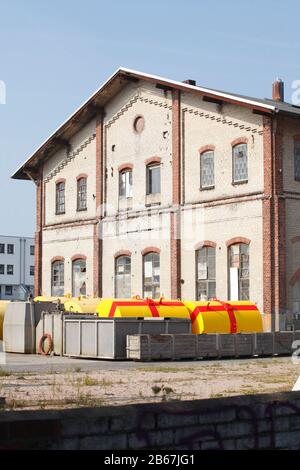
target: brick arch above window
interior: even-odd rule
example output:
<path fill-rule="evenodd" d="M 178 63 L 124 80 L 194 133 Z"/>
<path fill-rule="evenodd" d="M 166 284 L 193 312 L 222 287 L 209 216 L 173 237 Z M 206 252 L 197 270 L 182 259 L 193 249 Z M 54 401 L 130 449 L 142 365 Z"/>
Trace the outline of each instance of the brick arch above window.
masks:
<path fill-rule="evenodd" d="M 194 247 L 195 250 L 199 250 L 205 247 L 209 247 L 216 248 L 217 244 L 214 242 L 206 240 L 205 240 L 196 244 Z"/>
<path fill-rule="evenodd" d="M 293 287 L 300 278 L 300 268 L 298 268 L 292 276 L 289 281 L 289 285 Z"/>
<path fill-rule="evenodd" d="M 146 255 L 150 253 L 155 253 L 160 254 L 161 250 L 159 248 L 151 246 L 146 248 L 141 251 L 142 256 Z"/>
<path fill-rule="evenodd" d="M 51 264 L 52 264 L 57 261 L 63 261 L 64 263 L 65 259 L 65 258 L 61 256 L 56 256 L 51 259 Z"/>
<path fill-rule="evenodd" d="M 153 164 L 160 164 L 161 162 L 161 158 L 157 156 L 152 156 L 154 157 L 150 157 L 145 160 L 145 165 L 147 166 Z"/>
<path fill-rule="evenodd" d="M 203 146 L 199 149 L 199 153 L 201 154 L 204 153 L 208 151 L 215 151 L 215 146 L 213 145 L 209 145 L 211 144 Z"/>
<path fill-rule="evenodd" d="M 80 254 L 76 254 L 72 256 L 71 259 L 72 263 L 74 261 L 81 260 L 85 260 L 87 259 L 86 255 Z"/>
<path fill-rule="evenodd" d="M 120 257 L 123 256 L 131 257 L 132 256 L 132 252 L 128 250 L 120 250 L 114 254 L 114 257 L 115 259 Z"/>
<path fill-rule="evenodd" d="M 55 181 L 56 186 L 57 185 L 61 183 L 65 183 L 66 181 L 66 179 L 65 178 L 61 178 Z"/>
<path fill-rule="evenodd" d="M 118 172 L 120 172 L 126 170 L 132 170 L 133 168 L 133 164 L 131 163 L 123 163 L 125 164 L 121 164 L 118 168 Z"/>
<path fill-rule="evenodd" d="M 82 174 L 79 174 L 76 178 L 77 181 L 84 178 L 87 179 L 88 177 L 88 175 L 84 173 L 80 173 Z"/>
<path fill-rule="evenodd" d="M 226 242 L 226 246 L 228 247 L 235 244 L 244 244 L 249 245 L 251 242 L 251 240 L 244 237 L 234 237 L 227 241 Z"/>
<path fill-rule="evenodd" d="M 246 137 L 241 137 L 237 138 L 231 142 L 231 146 L 234 147 L 241 144 L 247 144 L 248 142 L 248 138 Z"/>

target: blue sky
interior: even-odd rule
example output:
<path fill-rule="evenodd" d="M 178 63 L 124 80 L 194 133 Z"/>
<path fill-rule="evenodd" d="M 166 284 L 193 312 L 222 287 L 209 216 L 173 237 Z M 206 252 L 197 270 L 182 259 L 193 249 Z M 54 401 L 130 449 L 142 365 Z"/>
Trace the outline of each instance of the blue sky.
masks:
<path fill-rule="evenodd" d="M 291 82 L 300 79 L 299 53 L 300 49 L 299 25 L 300 1 L 254 0 L 250 2 L 211 0 L 159 0 L 144 1 L 140 0 L 115 0 L 110 2 L 99 0 L 43 0 L 0 0 L 0 79 L 6 83 L 6 105 L 0 105 L 0 199 L 1 203 L 0 234 L 33 236 L 35 225 L 35 191 L 33 183 L 11 180 L 10 176 L 19 165 L 117 68 L 122 66 L 179 80 L 191 78 L 204 86 L 260 97 L 270 97 L 272 81 L 279 76 L 285 81 L 286 99 L 291 100 Z"/>

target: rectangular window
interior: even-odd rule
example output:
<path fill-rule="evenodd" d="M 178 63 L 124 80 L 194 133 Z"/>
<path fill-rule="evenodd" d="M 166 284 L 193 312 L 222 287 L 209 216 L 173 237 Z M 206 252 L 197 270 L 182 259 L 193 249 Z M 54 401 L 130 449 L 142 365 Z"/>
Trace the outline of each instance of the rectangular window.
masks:
<path fill-rule="evenodd" d="M 1 274 L 4 275 L 5 273 L 5 265 L 4 264 L 0 264 L 0 276 Z"/>
<path fill-rule="evenodd" d="M 34 266 L 31 265 L 30 268 L 30 276 L 34 276 Z"/>
<path fill-rule="evenodd" d="M 7 275 L 13 275 L 14 273 L 14 266 L 12 265 L 7 265 Z"/>
<path fill-rule="evenodd" d="M 154 299 L 159 298 L 160 294 L 160 255 L 157 253 L 150 253 L 145 255 L 143 259 L 143 297 L 149 297 Z"/>
<path fill-rule="evenodd" d="M 7 253 L 10 254 L 14 254 L 14 244 L 8 244 L 7 247 Z"/>
<path fill-rule="evenodd" d="M 79 211 L 86 210 L 87 208 L 87 178 L 83 177 L 77 181 L 77 210 Z"/>
<path fill-rule="evenodd" d="M 0 254 L 4 254 L 5 252 L 5 244 L 1 243 L 0 244 Z"/>
<path fill-rule="evenodd" d="M 200 155 L 200 185 L 201 189 L 209 188 L 214 187 L 214 152 L 212 151 L 208 151 L 203 153 Z"/>
<path fill-rule="evenodd" d="M 65 183 L 63 182 L 61 182 L 56 184 L 56 214 L 64 214 L 65 212 Z"/>
<path fill-rule="evenodd" d="M 34 256 L 34 245 L 31 245 L 30 248 L 30 255 L 33 256 Z"/>
<path fill-rule="evenodd" d="M 241 144 L 234 147 L 233 148 L 233 181 L 234 183 L 241 182 L 246 182 L 248 179 L 248 167 L 247 148 L 247 144 Z"/>
<path fill-rule="evenodd" d="M 161 169 L 160 165 L 153 165 L 147 167 L 147 194 L 156 194 L 161 192 Z"/>
<path fill-rule="evenodd" d="M 295 141 L 294 144 L 294 176 L 296 181 L 300 181 L 300 141 Z"/>
<path fill-rule="evenodd" d="M 132 171 L 130 170 L 126 170 L 119 173 L 119 197 L 122 198 L 131 198 L 132 196 Z"/>
<path fill-rule="evenodd" d="M 10 296 L 12 295 L 13 291 L 12 286 L 5 286 L 5 295 Z"/>
<path fill-rule="evenodd" d="M 64 262 L 62 261 L 56 261 L 52 263 L 51 270 L 52 271 L 51 278 L 51 295 L 54 296 L 63 296 L 64 294 Z"/>

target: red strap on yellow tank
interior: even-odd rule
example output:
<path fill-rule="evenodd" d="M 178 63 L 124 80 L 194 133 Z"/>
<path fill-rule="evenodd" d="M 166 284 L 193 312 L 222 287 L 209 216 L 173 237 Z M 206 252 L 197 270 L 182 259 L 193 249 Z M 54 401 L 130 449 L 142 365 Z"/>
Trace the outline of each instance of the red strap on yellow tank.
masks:
<path fill-rule="evenodd" d="M 113 302 L 108 316 L 110 317 L 114 317 L 117 307 L 122 306 L 136 307 L 139 306 L 148 306 L 150 310 L 153 317 L 159 317 L 159 313 L 157 309 L 157 306 L 184 306 L 183 302 L 177 301 L 165 301 L 162 299 L 156 300 L 150 299 L 152 298 L 147 298 L 136 302 L 128 301 L 117 301 Z"/>
<path fill-rule="evenodd" d="M 236 333 L 237 329 L 237 324 L 235 315 L 233 310 L 240 311 L 247 311 L 252 310 L 250 311 L 258 310 L 255 305 L 232 305 L 226 302 L 221 301 L 217 299 L 212 300 L 221 304 L 220 306 L 212 305 L 211 306 L 209 301 L 206 305 L 199 306 L 198 305 L 190 315 L 192 323 L 195 321 L 199 313 L 203 312 L 210 311 L 220 312 L 225 310 L 228 314 L 230 322 L 230 333 Z"/>

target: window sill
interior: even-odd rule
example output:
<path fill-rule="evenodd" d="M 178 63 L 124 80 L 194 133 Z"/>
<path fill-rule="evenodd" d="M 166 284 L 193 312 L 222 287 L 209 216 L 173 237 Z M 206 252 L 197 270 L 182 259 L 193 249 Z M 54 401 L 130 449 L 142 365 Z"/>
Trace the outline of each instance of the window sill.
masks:
<path fill-rule="evenodd" d="M 55 215 L 65 215 L 65 212 L 56 212 Z"/>
<path fill-rule="evenodd" d="M 233 181 L 232 184 L 234 186 L 238 185 L 247 184 L 248 182 L 248 180 L 243 180 L 239 181 Z"/>
<path fill-rule="evenodd" d="M 214 190 L 215 188 L 215 186 L 208 186 L 206 187 L 200 187 L 199 190 L 200 191 Z"/>
<path fill-rule="evenodd" d="M 77 212 L 82 212 L 87 211 L 87 208 L 83 208 L 81 209 L 77 208 Z"/>

